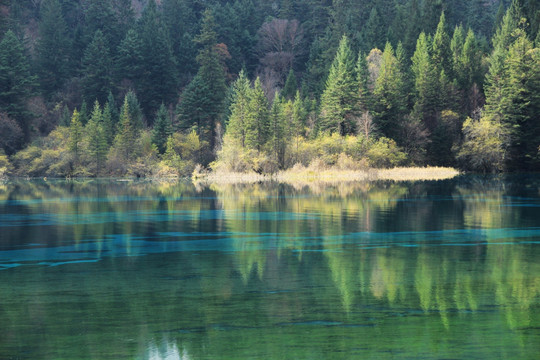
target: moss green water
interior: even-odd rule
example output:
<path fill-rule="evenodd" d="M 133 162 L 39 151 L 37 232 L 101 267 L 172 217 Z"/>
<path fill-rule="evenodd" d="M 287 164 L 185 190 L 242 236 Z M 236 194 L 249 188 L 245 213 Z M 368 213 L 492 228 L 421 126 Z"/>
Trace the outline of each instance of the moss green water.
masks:
<path fill-rule="evenodd" d="M 463 177 L 441 182 L 391 183 L 360 183 L 328 187 L 296 188 L 277 184 L 199 187 L 188 184 L 157 184 L 149 182 L 86 181 L 17 181 L 0 184 L 0 359 L 537 359 L 540 345 L 540 176 L 516 176 L 504 178 Z"/>

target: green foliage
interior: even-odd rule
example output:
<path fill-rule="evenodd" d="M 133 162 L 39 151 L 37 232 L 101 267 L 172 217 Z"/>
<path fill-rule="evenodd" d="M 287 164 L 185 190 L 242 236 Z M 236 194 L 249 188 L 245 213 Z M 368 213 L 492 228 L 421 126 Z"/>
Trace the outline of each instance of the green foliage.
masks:
<path fill-rule="evenodd" d="M 367 158 L 371 167 L 378 168 L 389 168 L 398 166 L 403 165 L 406 159 L 406 154 L 401 151 L 394 140 L 383 137 L 372 143 L 366 153 Z"/>
<path fill-rule="evenodd" d="M 166 107 L 163 103 L 156 114 L 156 118 L 154 122 L 154 127 L 152 133 L 152 143 L 155 144 L 159 152 L 160 153 L 164 153 L 166 149 L 166 144 L 168 137 L 172 134 L 171 124 Z"/>
<path fill-rule="evenodd" d="M 297 82 L 295 74 L 292 68 L 290 70 L 286 80 L 285 84 L 281 92 L 281 96 L 285 99 L 291 99 L 295 96 L 297 89 Z"/>
<path fill-rule="evenodd" d="M 66 24 L 62 12 L 61 3 L 57 0 L 46 0 L 41 4 L 40 11 L 41 21 L 39 25 L 39 31 L 40 37 L 36 45 L 39 82 L 45 96 L 51 97 L 53 93 L 60 89 L 69 74 L 69 56 L 70 40 L 68 36 Z"/>
<path fill-rule="evenodd" d="M 85 98 L 87 101 L 92 102 L 96 100 L 103 104 L 106 100 L 113 83 L 113 67 L 109 50 L 106 39 L 101 31 L 97 30 L 91 42 L 85 52 L 83 62 L 84 76 L 82 80 Z"/>
<path fill-rule="evenodd" d="M 329 73 L 326 83 L 326 87 L 321 98 L 321 120 L 320 127 L 322 131 L 335 132 L 343 135 L 354 132 L 354 117 L 358 100 L 358 91 L 355 74 L 355 61 L 354 56 L 349 46 L 347 37 L 343 36 Z"/>
<path fill-rule="evenodd" d="M 265 94 L 262 88 L 261 80 L 257 78 L 249 100 L 246 121 L 246 133 L 245 144 L 247 148 L 260 150 L 265 146 L 269 139 L 270 135 L 270 126 L 269 119 L 268 102 Z"/>
<path fill-rule="evenodd" d="M 30 67 L 22 45 L 14 33 L 11 30 L 6 32 L 0 44 L 0 112 L 5 112 L 10 117 L 16 121 L 23 132 L 25 142 L 30 138 L 30 124 L 31 114 L 27 107 L 27 100 L 34 94 L 33 89 L 35 77 L 30 74 Z"/>
<path fill-rule="evenodd" d="M 83 127 L 80 120 L 80 116 L 79 112 L 75 109 L 72 116 L 69 128 L 69 138 L 68 149 L 72 154 L 75 160 L 75 164 L 78 165 L 79 157 L 81 153 L 81 144 L 83 136 Z"/>
<path fill-rule="evenodd" d="M 242 147 L 246 147 L 246 137 L 247 121 L 249 110 L 249 104 L 252 91 L 245 72 L 242 70 L 240 73 L 238 78 L 232 86 L 233 91 L 232 96 L 232 100 L 230 108 L 231 113 L 227 125 L 227 132 L 234 138 L 238 139 Z"/>
<path fill-rule="evenodd" d="M 126 96 L 121 112 L 120 117 L 119 129 L 114 141 L 113 148 L 117 154 L 120 160 L 127 163 L 134 159 L 137 155 L 137 142 L 139 130 L 132 119 L 131 110 L 129 105 L 128 96 Z"/>
<path fill-rule="evenodd" d="M 483 117 L 478 120 L 467 118 L 463 125 L 464 141 L 460 148 L 457 156 L 458 160 L 462 162 L 464 167 L 477 171 L 488 172 L 499 171 L 503 169 L 506 156 L 505 143 L 508 136 L 508 131 L 503 127 L 501 123 L 488 117 Z"/>
<path fill-rule="evenodd" d="M 102 173 L 102 169 L 105 163 L 106 157 L 109 147 L 107 142 L 107 138 L 105 126 L 104 117 L 98 102 L 96 100 L 91 118 L 85 128 L 85 135 L 87 139 L 87 146 L 88 152 L 95 166 L 95 170 L 94 174 L 97 176 Z"/>
<path fill-rule="evenodd" d="M 175 170 L 181 176 L 190 176 L 198 163 L 199 163 L 201 150 L 208 145 L 202 141 L 194 130 L 186 134 L 177 132 L 167 138 L 166 146 L 166 150 L 162 157 L 164 163 Z"/>

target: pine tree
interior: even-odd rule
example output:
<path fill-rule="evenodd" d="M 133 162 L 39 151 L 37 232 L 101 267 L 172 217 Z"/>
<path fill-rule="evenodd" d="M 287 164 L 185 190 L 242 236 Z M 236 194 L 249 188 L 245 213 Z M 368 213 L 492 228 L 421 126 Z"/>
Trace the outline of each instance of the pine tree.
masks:
<path fill-rule="evenodd" d="M 249 103 L 251 96 L 251 88 L 245 72 L 242 70 L 239 75 L 238 79 L 234 83 L 232 87 L 233 89 L 233 97 L 230 108 L 231 114 L 228 120 L 227 129 L 227 133 L 231 134 L 232 138 L 239 140 L 242 147 L 245 147 L 247 123 L 247 119 L 249 108 Z"/>
<path fill-rule="evenodd" d="M 177 109 L 182 127 L 187 128 L 193 126 L 197 128 L 197 133 L 202 140 L 208 142 L 213 152 L 215 144 L 215 131 L 216 125 L 224 111 L 223 107 L 227 88 L 225 82 L 225 73 L 221 61 L 220 55 L 217 49 L 217 34 L 215 30 L 216 24 L 211 10 L 204 10 L 201 31 L 194 40 L 202 47 L 196 59 L 200 66 L 197 74 L 184 91 Z"/>
<path fill-rule="evenodd" d="M 157 7 L 154 0 L 150 0 L 141 17 L 138 24 L 138 32 L 142 42 L 142 67 L 144 70 L 137 82 L 136 90 L 140 96 L 142 109 L 146 115 L 154 114 L 158 109 L 162 102 L 168 104 L 177 98 L 177 67 L 176 60 L 173 55 L 168 34 L 163 27 Z"/>
<path fill-rule="evenodd" d="M 75 109 L 72 116 L 69 128 L 69 137 L 68 150 L 72 153 L 74 157 L 74 161 L 75 165 L 78 165 L 81 148 L 81 144 L 83 135 L 83 126 L 80 120 L 79 112 Z"/>
<path fill-rule="evenodd" d="M 69 59 L 70 43 L 63 15 L 61 6 L 58 0 L 46 0 L 41 5 L 40 11 L 41 19 L 39 26 L 39 31 L 40 37 L 36 44 L 37 56 L 37 67 L 40 85 L 44 95 L 49 98 L 55 91 L 59 90 L 68 76 L 69 72 Z"/>
<path fill-rule="evenodd" d="M 380 67 L 379 74 L 375 83 L 374 94 L 374 104 L 373 104 L 375 119 L 378 127 L 386 137 L 398 140 L 401 130 L 401 122 L 404 118 L 406 107 L 406 95 L 403 91 L 403 75 L 400 70 L 400 66 L 395 56 L 391 44 L 387 43 L 384 50 Z"/>
<path fill-rule="evenodd" d="M 27 101 L 34 93 L 35 77 L 30 74 L 28 59 L 25 55 L 23 47 L 13 32 L 8 30 L 0 43 L 0 112 L 6 112 L 10 118 L 15 120 L 23 132 L 25 142 L 29 140 L 30 136 L 30 121 L 32 117 L 31 113 L 27 109 Z"/>
<path fill-rule="evenodd" d="M 155 144 L 158 149 L 159 153 L 163 154 L 166 149 L 166 144 L 168 137 L 172 134 L 171 125 L 167 110 L 164 104 L 162 104 L 159 109 L 156 115 L 156 118 L 154 122 L 154 127 L 152 133 L 152 143 Z"/>
<path fill-rule="evenodd" d="M 270 130 L 268 105 L 268 101 L 262 87 L 261 81 L 257 77 L 248 105 L 248 111 L 246 121 L 246 147 L 252 149 L 256 149 L 260 152 L 269 140 L 269 132 Z"/>
<path fill-rule="evenodd" d="M 129 113 L 131 125 L 138 130 L 142 129 L 144 125 L 144 116 L 136 94 L 131 90 L 126 94 L 125 99 L 128 104 Z"/>
<path fill-rule="evenodd" d="M 446 18 L 444 12 L 442 12 L 436 32 L 433 38 L 432 47 L 432 62 L 438 74 L 443 70 L 449 77 L 453 77 L 452 66 L 451 59 L 452 59 L 450 39 L 448 34 L 446 22 Z"/>
<path fill-rule="evenodd" d="M 105 134 L 105 138 L 107 145 L 108 146 L 112 145 L 116 131 L 116 127 L 114 122 L 110 104 L 111 103 L 107 102 L 104 107 L 103 110 L 103 129 Z"/>
<path fill-rule="evenodd" d="M 272 106 L 270 110 L 269 118 L 270 126 L 270 140 L 271 142 L 273 155 L 275 158 L 279 167 L 283 169 L 285 162 L 286 134 L 284 120 L 282 112 L 282 106 L 281 99 L 278 93 L 276 92 Z"/>
<path fill-rule="evenodd" d="M 122 41 L 119 46 L 116 67 L 116 77 L 119 81 L 126 79 L 136 84 L 143 75 L 143 58 L 142 41 L 137 33 L 134 29 L 130 29 Z"/>
<path fill-rule="evenodd" d="M 371 11 L 368 19 L 366 23 L 362 29 L 361 36 L 361 46 L 363 51 L 369 51 L 373 48 L 380 48 L 385 43 L 386 39 L 385 29 L 382 23 L 381 18 L 375 6 Z"/>
<path fill-rule="evenodd" d="M 89 154 L 95 163 L 96 169 L 95 175 L 100 175 L 103 167 L 108 149 L 107 138 L 105 131 L 103 113 L 98 102 L 96 100 L 90 120 L 85 128 L 85 132 L 88 138 L 88 148 Z"/>
<path fill-rule="evenodd" d="M 336 55 L 331 67 L 326 83 L 326 87 L 321 98 L 321 131 L 337 132 L 343 135 L 354 132 L 354 122 L 353 117 L 356 111 L 356 106 L 358 102 L 358 89 L 355 79 L 355 61 L 354 56 L 350 50 L 347 37 L 344 36 L 341 41 Z"/>
<path fill-rule="evenodd" d="M 137 138 L 139 132 L 137 128 L 133 123 L 131 117 L 131 111 L 128 100 L 126 95 L 121 111 L 120 117 L 119 130 L 114 141 L 114 146 L 118 151 L 123 160 L 127 162 L 131 161 L 136 155 Z"/>
<path fill-rule="evenodd" d="M 83 60 L 83 80 L 82 80 L 85 99 L 92 102 L 97 99 L 100 103 L 104 103 L 113 84 L 112 78 L 113 68 L 110 54 L 106 39 L 101 31 L 97 30 L 92 41 L 86 50 Z"/>
<path fill-rule="evenodd" d="M 286 99 L 292 99 L 294 96 L 297 90 L 297 82 L 295 74 L 292 68 L 290 70 L 283 88 L 281 92 L 281 96 Z"/>
<path fill-rule="evenodd" d="M 416 94 L 415 98 L 414 113 L 417 118 L 423 121 L 425 126 L 431 131 L 435 128 L 436 124 L 437 113 L 439 108 L 439 93 L 438 82 L 439 76 L 431 62 L 431 58 L 429 52 L 429 38 L 422 32 L 418 39 L 416 49 L 412 59 L 412 69 L 415 79 L 415 90 Z"/>

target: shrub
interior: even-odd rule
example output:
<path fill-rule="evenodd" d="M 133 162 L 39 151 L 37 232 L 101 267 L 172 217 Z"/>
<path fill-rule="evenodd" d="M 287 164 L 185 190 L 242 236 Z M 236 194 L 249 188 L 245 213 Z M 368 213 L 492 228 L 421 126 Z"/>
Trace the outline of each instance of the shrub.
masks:
<path fill-rule="evenodd" d="M 406 155 L 399 148 L 396 144 L 394 140 L 383 137 L 372 143 L 367 152 L 366 155 L 370 166 L 376 168 L 386 168 L 398 166 L 404 163 L 406 159 Z"/>

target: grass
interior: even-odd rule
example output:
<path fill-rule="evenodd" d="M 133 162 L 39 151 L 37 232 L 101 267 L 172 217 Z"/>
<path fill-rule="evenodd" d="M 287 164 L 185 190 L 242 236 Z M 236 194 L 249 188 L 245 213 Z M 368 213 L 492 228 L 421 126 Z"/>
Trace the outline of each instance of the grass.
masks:
<path fill-rule="evenodd" d="M 333 184 L 345 182 L 368 181 L 382 180 L 403 181 L 430 180 L 440 180 L 452 178 L 458 175 L 458 171 L 452 168 L 438 167 L 405 167 L 386 169 L 351 170 L 335 168 L 322 168 L 295 166 L 293 168 L 273 174 L 259 174 L 252 172 L 248 173 L 212 172 L 205 174 L 197 174 L 196 180 L 211 183 L 224 184 L 247 183 L 251 183 L 267 181 L 274 181 L 286 183 L 297 184 L 322 183 Z"/>

